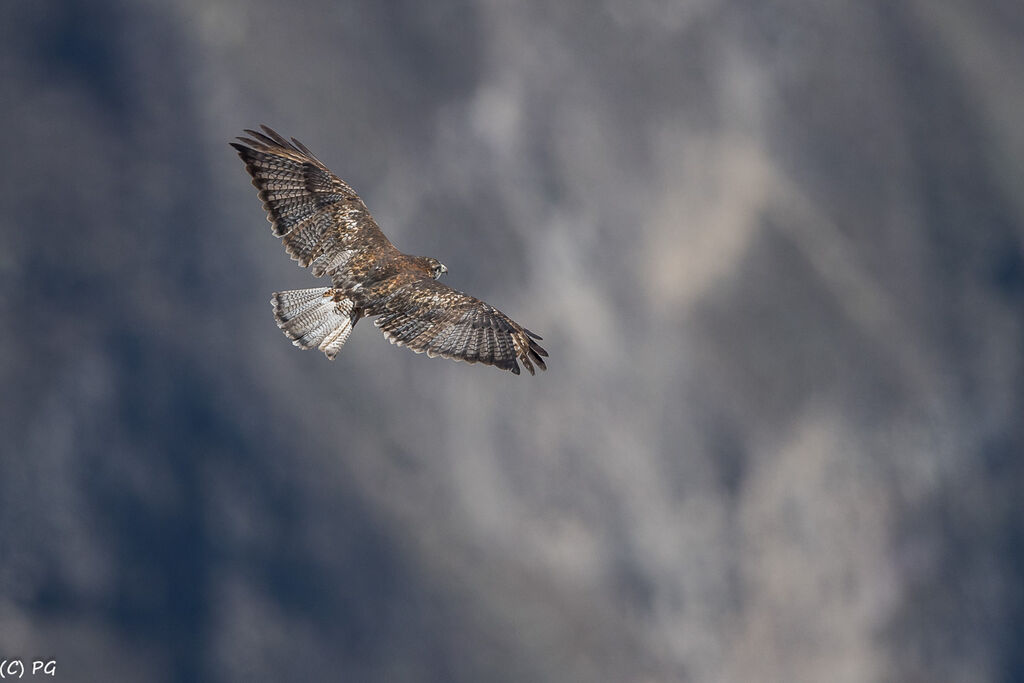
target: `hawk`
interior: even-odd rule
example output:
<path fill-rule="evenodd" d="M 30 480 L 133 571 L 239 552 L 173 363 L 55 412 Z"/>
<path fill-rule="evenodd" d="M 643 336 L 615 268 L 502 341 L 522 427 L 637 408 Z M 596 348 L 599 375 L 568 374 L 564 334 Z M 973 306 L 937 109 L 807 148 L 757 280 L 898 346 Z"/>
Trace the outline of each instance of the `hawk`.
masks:
<path fill-rule="evenodd" d="M 419 353 L 473 363 L 479 362 L 519 374 L 521 361 L 532 376 L 535 365 L 544 371 L 547 353 L 537 342 L 540 337 L 488 304 L 436 281 L 448 269 L 435 258 L 410 256 L 398 250 L 381 231 L 362 200 L 350 186 L 331 172 L 307 147 L 294 138 L 289 141 L 267 126 L 261 126 L 262 132 L 246 129 L 246 136 L 231 144 L 244 162 L 276 236 L 282 239 L 288 254 L 317 277 L 328 276 L 332 286 L 273 293 L 271 301 L 277 326 L 301 349 L 320 349 L 333 361 L 361 317 L 375 316 L 374 323 L 390 342 Z"/>

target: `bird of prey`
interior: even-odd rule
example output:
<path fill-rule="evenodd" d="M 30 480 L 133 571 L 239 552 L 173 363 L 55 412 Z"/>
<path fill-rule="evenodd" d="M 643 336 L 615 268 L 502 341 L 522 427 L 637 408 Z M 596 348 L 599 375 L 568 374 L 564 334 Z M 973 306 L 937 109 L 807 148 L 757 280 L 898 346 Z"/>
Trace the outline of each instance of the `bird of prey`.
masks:
<path fill-rule="evenodd" d="M 390 342 L 427 355 L 495 366 L 518 375 L 520 360 L 532 376 L 535 365 L 544 371 L 546 351 L 536 342 L 540 337 L 488 304 L 436 281 L 448 269 L 435 258 L 410 256 L 398 250 L 381 231 L 361 199 L 349 185 L 332 173 L 307 147 L 294 138 L 289 141 L 267 126 L 261 126 L 262 132 L 246 129 L 246 136 L 231 144 L 244 162 L 276 236 L 282 238 L 287 253 L 303 267 L 310 267 L 315 277 L 328 276 L 332 286 L 279 292 L 272 294 L 273 313 L 279 328 L 301 349 L 320 349 L 333 361 L 361 317 L 376 316 L 374 323 Z"/>

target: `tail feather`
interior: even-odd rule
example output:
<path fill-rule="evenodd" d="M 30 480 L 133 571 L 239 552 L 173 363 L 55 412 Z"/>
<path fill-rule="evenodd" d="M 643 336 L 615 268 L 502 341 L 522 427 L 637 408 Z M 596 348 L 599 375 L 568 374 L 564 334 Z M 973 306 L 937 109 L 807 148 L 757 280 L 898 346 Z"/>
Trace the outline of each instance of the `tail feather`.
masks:
<path fill-rule="evenodd" d="M 275 293 L 271 299 L 275 319 L 280 329 L 292 340 L 294 345 L 304 349 L 319 348 L 331 361 L 335 358 L 349 336 L 358 317 L 353 302 L 348 299 L 334 300 L 334 289 L 326 288 L 303 289 Z"/>

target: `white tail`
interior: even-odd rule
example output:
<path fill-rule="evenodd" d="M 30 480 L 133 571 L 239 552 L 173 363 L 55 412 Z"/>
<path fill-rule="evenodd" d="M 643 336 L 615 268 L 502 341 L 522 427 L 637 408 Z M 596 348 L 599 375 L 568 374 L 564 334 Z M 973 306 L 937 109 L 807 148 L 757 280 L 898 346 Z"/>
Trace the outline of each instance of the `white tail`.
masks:
<path fill-rule="evenodd" d="M 292 340 L 294 345 L 304 349 L 319 348 L 330 360 L 334 359 L 349 336 L 358 315 L 353 316 L 353 302 L 347 299 L 335 300 L 333 288 L 315 288 L 274 293 L 272 299 L 275 320 L 282 331 Z"/>

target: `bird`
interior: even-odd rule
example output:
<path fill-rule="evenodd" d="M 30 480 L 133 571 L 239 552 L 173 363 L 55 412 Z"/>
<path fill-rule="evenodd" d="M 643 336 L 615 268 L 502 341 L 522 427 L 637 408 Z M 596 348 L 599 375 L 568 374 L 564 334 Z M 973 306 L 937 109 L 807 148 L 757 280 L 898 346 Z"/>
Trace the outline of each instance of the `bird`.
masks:
<path fill-rule="evenodd" d="M 520 375 L 519 362 L 534 376 L 536 367 L 546 371 L 547 351 L 536 342 L 543 339 L 489 304 L 437 281 L 448 269 L 437 258 L 405 255 L 384 235 L 361 198 L 295 137 L 288 140 L 264 124 L 259 131 L 248 129 L 230 145 L 237 151 L 257 191 L 275 236 L 281 239 L 289 256 L 318 277 L 328 276 L 331 286 L 275 292 L 271 299 L 276 324 L 300 349 L 319 349 L 333 362 L 361 317 L 374 317 L 374 324 L 391 343 L 434 357 L 489 365 Z"/>

